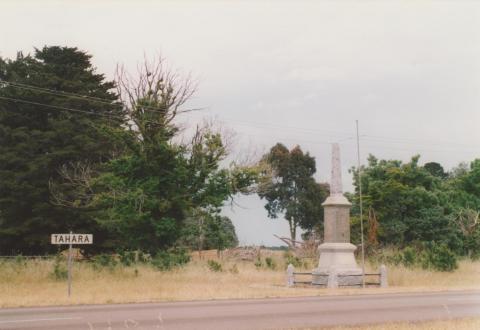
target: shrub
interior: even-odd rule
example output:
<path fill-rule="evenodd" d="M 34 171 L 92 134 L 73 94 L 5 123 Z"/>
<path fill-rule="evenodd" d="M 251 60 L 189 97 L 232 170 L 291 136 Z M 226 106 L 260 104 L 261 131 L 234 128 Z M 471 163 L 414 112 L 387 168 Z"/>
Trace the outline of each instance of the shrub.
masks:
<path fill-rule="evenodd" d="M 222 266 L 220 263 L 214 260 L 208 260 L 207 263 L 210 270 L 216 272 L 221 272 L 223 271 Z"/>
<path fill-rule="evenodd" d="M 133 251 L 121 251 L 119 254 L 119 259 L 121 264 L 128 267 L 129 266 L 130 266 L 136 262 L 135 257 L 135 252 Z"/>
<path fill-rule="evenodd" d="M 151 260 L 151 264 L 158 269 L 163 271 L 173 269 L 171 268 L 182 266 L 190 261 L 190 256 L 186 250 L 182 249 L 171 249 L 167 251 L 159 251 Z"/>
<path fill-rule="evenodd" d="M 440 271 L 452 271 L 458 268 L 457 258 L 455 254 L 444 244 L 437 244 L 433 242 L 427 245 L 427 248 L 424 252 L 422 258 L 422 264 L 423 268 L 429 269 L 428 268 Z"/>
<path fill-rule="evenodd" d="M 388 264 L 398 265 L 402 263 L 403 261 L 403 255 L 399 252 L 398 252 L 391 255 L 387 255 L 385 258 L 385 262 Z"/>
<path fill-rule="evenodd" d="M 108 267 L 108 268 L 112 269 L 117 265 L 117 261 L 114 256 L 106 254 L 101 254 L 94 256 L 92 259 L 93 268 L 97 270 Z"/>
<path fill-rule="evenodd" d="M 267 267 L 268 268 L 274 270 L 276 269 L 276 264 L 274 260 L 270 257 L 266 257 L 265 259 L 265 263 Z"/>
<path fill-rule="evenodd" d="M 284 256 L 286 265 L 287 267 L 290 263 L 291 264 L 295 267 L 301 267 L 303 264 L 300 258 L 299 258 L 295 256 L 289 252 L 285 252 Z"/>
<path fill-rule="evenodd" d="M 68 278 L 68 271 L 66 267 L 66 266 L 61 263 L 62 259 L 63 258 L 57 257 L 56 256 L 54 264 L 53 271 L 51 274 L 51 278 L 52 277 L 56 280 L 64 280 Z"/>
<path fill-rule="evenodd" d="M 417 252 L 411 247 L 406 247 L 403 251 L 402 256 L 402 260 L 403 264 L 407 267 L 409 267 L 413 266 L 416 262 L 416 256 Z"/>
<path fill-rule="evenodd" d="M 14 260 L 16 264 L 16 265 L 25 267 L 27 264 L 27 258 L 23 257 L 25 256 L 19 255 L 17 256 L 15 256 Z"/>
<path fill-rule="evenodd" d="M 263 265 L 263 263 L 260 257 L 256 257 L 258 258 L 256 259 L 254 264 L 256 268 L 261 268 Z"/>

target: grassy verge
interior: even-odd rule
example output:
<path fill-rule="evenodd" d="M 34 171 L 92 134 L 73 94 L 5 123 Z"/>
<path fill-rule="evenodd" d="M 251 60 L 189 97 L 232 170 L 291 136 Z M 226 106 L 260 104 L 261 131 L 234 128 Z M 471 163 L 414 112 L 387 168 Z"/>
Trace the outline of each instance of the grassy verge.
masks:
<path fill-rule="evenodd" d="M 390 288 L 347 289 L 331 290 L 320 288 L 307 287 L 286 288 L 285 283 L 285 262 L 280 255 L 276 255 L 268 266 L 264 261 L 261 266 L 253 262 L 226 260 L 220 261 L 221 269 L 213 269 L 206 259 L 201 260 L 195 259 L 184 267 L 162 272 L 147 264 L 138 264 L 126 267 L 121 265 L 99 268 L 85 262 L 74 262 L 72 296 L 68 299 L 66 280 L 57 278 L 54 273 L 55 265 L 54 260 L 0 261 L 0 307 L 82 304 L 95 304 L 160 301 L 199 300 L 236 298 L 240 299 L 249 298 L 306 296 L 334 294 L 343 294 L 464 289 L 479 289 L 480 262 L 461 261 L 457 270 L 448 274 L 419 269 L 410 269 L 400 266 L 389 267 Z M 305 270 L 311 270 L 312 265 L 305 265 Z"/>
<path fill-rule="evenodd" d="M 300 330 L 368 330 L 432 330 L 448 330 L 452 329 L 459 330 L 467 330 L 480 329 L 480 318 L 469 318 L 465 319 L 460 319 L 436 321 L 414 322 L 399 322 L 376 324 L 372 324 L 357 326 L 350 326 L 319 328 L 303 328 Z"/>

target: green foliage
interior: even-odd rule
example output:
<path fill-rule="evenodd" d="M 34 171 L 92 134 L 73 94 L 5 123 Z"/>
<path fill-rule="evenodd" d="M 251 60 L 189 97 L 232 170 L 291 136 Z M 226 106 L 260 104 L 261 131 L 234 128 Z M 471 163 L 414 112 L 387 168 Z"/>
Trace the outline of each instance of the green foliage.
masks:
<path fill-rule="evenodd" d="M 444 171 L 444 169 L 439 163 L 433 162 L 428 162 L 430 163 L 426 163 L 423 167 L 433 176 L 443 179 L 447 178 L 448 174 Z"/>
<path fill-rule="evenodd" d="M 275 270 L 277 266 L 275 261 L 274 259 L 270 257 L 266 257 L 265 259 L 265 263 L 266 267 L 272 270 Z"/>
<path fill-rule="evenodd" d="M 60 202 L 51 200 L 51 186 L 62 198 L 77 195 L 71 183 L 64 180 L 60 173 L 61 168 L 80 161 L 87 163 L 94 170 L 118 149 L 113 141 L 101 131 L 106 127 L 118 128 L 122 122 L 113 119 L 114 115 L 119 114 L 120 108 L 115 102 L 118 97 L 111 91 L 115 83 L 106 80 L 104 75 L 97 73 L 91 62 L 91 56 L 75 48 L 53 46 L 35 50 L 33 55 L 18 54 L 14 60 L 0 59 L 0 79 L 9 83 L 0 82 L 0 97 L 50 105 L 58 108 L 4 99 L 0 99 L 0 254 L 42 254 L 55 251 L 56 247 L 47 239 L 51 233 L 75 231 L 95 234 L 96 245 L 88 248 L 98 247 L 105 236 L 86 209 L 63 207 Z M 74 93 L 100 98 L 107 102 L 97 102 L 92 99 L 64 96 L 44 89 Z M 79 109 L 88 113 L 66 111 L 59 108 Z M 79 199 L 74 202 L 83 206 L 85 200 Z M 31 88 L 22 84 L 38 87 Z"/>
<path fill-rule="evenodd" d="M 52 272 L 51 275 L 52 278 L 58 281 L 62 280 L 66 280 L 68 276 L 68 271 L 65 265 L 64 264 L 64 258 L 57 256 L 55 259 Z"/>
<path fill-rule="evenodd" d="M 395 246 L 400 248 L 432 241 L 445 246 L 454 253 L 461 255 L 475 256 L 480 247 L 474 239 L 478 225 L 476 221 L 480 208 L 480 160 L 475 160 L 468 166 L 462 165 L 447 175 L 439 163 L 428 163 L 423 166 L 418 165 L 419 156 L 413 157 L 411 161 L 404 164 L 400 161 L 392 160 L 378 160 L 370 155 L 368 165 L 362 168 L 362 184 L 364 208 L 374 211 L 378 221 L 378 241 L 382 247 Z M 359 220 L 358 193 L 358 179 L 355 174 L 354 179 L 356 194 L 351 195 L 352 205 L 352 220 Z M 357 172 L 354 167 L 351 172 Z M 353 234 L 352 239 L 358 238 Z M 354 232 L 360 231 L 356 228 Z M 406 263 L 411 264 L 407 259 Z"/>
<path fill-rule="evenodd" d="M 190 256 L 187 250 L 181 249 L 170 249 L 167 251 L 160 251 L 152 258 L 151 263 L 153 266 L 162 271 L 166 271 L 176 267 L 182 266 L 186 264 L 190 261 Z"/>
<path fill-rule="evenodd" d="M 220 210 L 226 200 L 246 188 L 254 182 L 254 171 L 233 166 L 229 169 L 219 167 L 228 154 L 221 135 L 210 126 L 198 127 L 189 143 L 178 143 L 173 140 L 177 135 L 179 130 L 172 122 L 187 96 L 191 94 L 187 84 L 181 84 L 171 80 L 172 75 L 158 67 L 155 76 L 143 71 L 141 94 L 124 105 L 137 127 L 124 131 L 113 131 L 113 136 L 127 145 L 127 151 L 119 157 L 112 159 L 92 182 L 92 187 L 95 196 L 92 200 L 91 206 L 97 210 L 96 219 L 111 235 L 113 245 L 122 249 L 137 249 L 152 253 L 169 248 L 177 243 L 185 233 L 190 236 L 196 234 L 189 218 L 197 212 L 209 219 L 204 236 L 208 236 L 209 243 L 220 249 L 236 244 L 236 237 L 229 220 L 218 216 Z M 138 88 L 124 81 L 121 85 L 128 96 L 129 88 Z M 148 110 L 152 107 L 164 110 L 153 112 Z M 187 240 L 189 244 L 195 241 Z"/>
<path fill-rule="evenodd" d="M 136 263 L 136 252 L 134 251 L 121 251 L 119 254 L 119 260 L 121 264 L 128 267 L 129 266 Z"/>
<path fill-rule="evenodd" d="M 316 170 L 315 163 L 315 159 L 307 153 L 304 154 L 298 145 L 290 151 L 283 145 L 279 143 L 271 148 L 270 152 L 263 157 L 263 161 L 270 170 L 266 178 L 262 183 L 258 191 L 259 196 L 267 201 L 265 208 L 267 209 L 269 217 L 276 218 L 282 213 L 289 224 L 291 238 L 296 240 L 296 230 L 298 226 L 307 230 L 312 230 L 316 227 L 320 232 L 323 227 L 323 211 L 321 205 L 327 196 L 327 190 L 326 185 L 316 183 L 313 177 Z"/>
<path fill-rule="evenodd" d="M 301 259 L 293 255 L 291 252 L 288 251 L 284 253 L 284 256 L 286 268 L 289 264 L 291 264 L 296 268 L 304 266 L 303 265 L 303 263 Z"/>
<path fill-rule="evenodd" d="M 0 99 L 0 253 L 9 254 L 21 252 L 36 254 L 55 251 L 55 247 L 46 239 L 51 233 L 72 231 L 94 233 L 96 244 L 84 247 L 87 255 L 98 251 L 140 250 L 152 253 L 170 248 L 178 241 L 187 218 L 195 210 L 202 210 L 213 217 L 208 233 L 210 244 L 221 249 L 237 243 L 231 221 L 217 216 L 225 201 L 237 193 L 248 193 L 257 176 L 256 168 L 234 165 L 220 167 L 228 154 L 221 134 L 209 125 L 198 128 L 189 142 L 178 142 L 179 129 L 174 123 L 175 116 L 183 111 L 182 107 L 193 93 L 194 88 L 189 80 L 180 81 L 177 75 L 167 71 L 160 61 L 145 69 L 136 81 L 120 75 L 117 84 L 119 96 L 110 90 L 116 86 L 96 72 L 90 61 L 90 55 L 75 48 L 61 47 L 47 47 L 35 51 L 33 56 L 19 54 L 15 60 L 0 60 L 0 79 L 10 82 L 0 84 L 0 96 L 50 105 L 58 108 Z M 130 264 L 132 260 L 121 255 L 121 263 Z M 14 84 L 26 84 L 38 87 L 34 89 Z M 72 112 L 61 108 L 77 109 L 85 112 Z M 91 97 L 77 97 L 67 93 L 74 93 Z"/>
<path fill-rule="evenodd" d="M 19 266 L 26 266 L 27 264 L 27 258 L 26 258 L 21 255 L 16 255 L 18 256 L 15 256 L 14 260 L 16 265 Z"/>
<path fill-rule="evenodd" d="M 455 254 L 444 244 L 437 244 L 433 242 L 428 244 L 426 249 L 423 254 L 422 259 L 422 267 L 439 271 L 453 271 L 458 268 L 457 258 Z"/>
<path fill-rule="evenodd" d="M 403 264 L 407 267 L 409 267 L 413 266 L 416 262 L 417 251 L 411 247 L 406 247 L 403 251 L 402 260 Z"/>
<path fill-rule="evenodd" d="M 115 256 L 106 254 L 98 254 L 92 258 L 92 265 L 94 269 L 99 270 L 106 268 L 111 269 L 115 268 L 117 266 L 118 262 Z"/>
<path fill-rule="evenodd" d="M 263 267 L 263 263 L 261 258 L 259 257 L 258 256 L 255 260 L 254 264 L 257 269 L 261 268 Z"/>
<path fill-rule="evenodd" d="M 238 245 L 238 239 L 236 234 L 234 225 L 228 217 L 222 216 L 201 210 L 197 209 L 184 221 L 179 242 L 183 245 L 195 250 L 216 249 L 220 251 L 225 249 L 234 247 Z"/>
<path fill-rule="evenodd" d="M 207 263 L 210 270 L 216 272 L 221 272 L 223 271 L 222 266 L 220 263 L 214 260 L 208 260 Z"/>

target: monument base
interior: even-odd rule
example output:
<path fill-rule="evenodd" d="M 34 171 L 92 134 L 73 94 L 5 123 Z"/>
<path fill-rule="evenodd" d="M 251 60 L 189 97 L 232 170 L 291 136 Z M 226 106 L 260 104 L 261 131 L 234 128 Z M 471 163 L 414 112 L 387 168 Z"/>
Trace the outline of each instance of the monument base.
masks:
<path fill-rule="evenodd" d="M 324 243 L 319 246 L 320 255 L 319 266 L 312 273 L 312 284 L 332 286 L 327 282 L 332 281 L 332 275 L 335 275 L 335 286 L 353 286 L 362 284 L 362 269 L 359 268 L 354 257 L 354 252 L 356 248 L 352 243 Z"/>

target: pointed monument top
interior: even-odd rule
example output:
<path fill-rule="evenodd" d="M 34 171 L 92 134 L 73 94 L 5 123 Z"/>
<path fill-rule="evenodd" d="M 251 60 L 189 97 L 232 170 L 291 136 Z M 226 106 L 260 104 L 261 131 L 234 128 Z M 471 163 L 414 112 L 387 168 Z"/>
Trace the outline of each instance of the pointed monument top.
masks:
<path fill-rule="evenodd" d="M 342 184 L 341 171 L 340 152 L 340 148 L 338 143 L 332 143 L 332 161 L 331 176 L 330 191 L 330 195 L 342 195 Z"/>
<path fill-rule="evenodd" d="M 332 143 L 332 164 L 331 173 L 330 192 L 330 196 L 321 204 L 325 206 L 330 205 L 339 205 L 350 206 L 350 203 L 343 194 L 342 185 L 341 169 L 340 154 L 340 148 L 338 143 Z"/>

